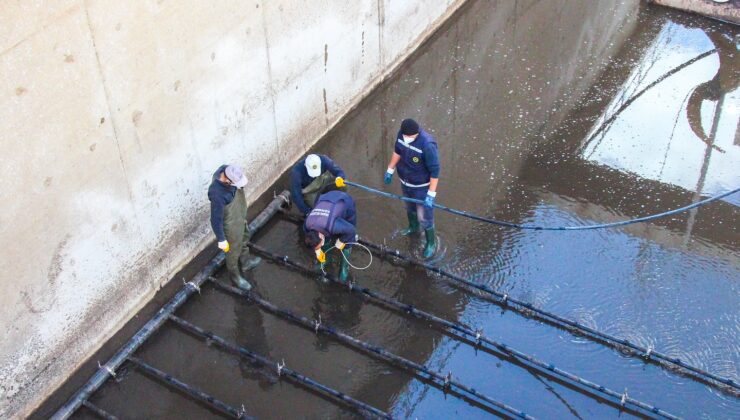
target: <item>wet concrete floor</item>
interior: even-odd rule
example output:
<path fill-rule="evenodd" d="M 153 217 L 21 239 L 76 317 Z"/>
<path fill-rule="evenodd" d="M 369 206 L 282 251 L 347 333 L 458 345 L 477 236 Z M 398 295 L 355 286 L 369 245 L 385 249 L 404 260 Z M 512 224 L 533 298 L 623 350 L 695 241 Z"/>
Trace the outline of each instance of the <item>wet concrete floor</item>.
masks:
<path fill-rule="evenodd" d="M 415 117 L 438 139 L 442 165 L 438 203 L 499 219 L 552 227 L 618 221 L 678 207 L 740 186 L 738 28 L 638 2 L 471 1 L 391 78 L 315 147 L 334 158 L 355 182 L 380 188 L 398 125 L 405 116 Z M 738 229 L 740 197 L 735 195 L 692 212 L 626 228 L 579 232 L 515 231 L 437 212 L 440 247 L 434 264 L 550 311 L 663 352 L 720 375 L 740 380 L 740 252 Z M 441 372 L 451 371 L 458 381 L 540 418 L 614 418 L 633 415 L 516 365 L 465 345 L 420 322 L 365 302 L 343 290 L 273 264 L 263 263 L 250 275 L 260 294 L 278 305 L 327 324 Z M 443 317 L 482 329 L 486 335 L 598 383 L 686 418 L 740 418 L 740 398 L 496 306 L 419 269 L 397 266 L 376 258 L 369 270 L 352 272 L 353 281 Z M 328 338 L 316 335 L 208 286 L 180 310 L 177 315 L 275 360 L 285 360 L 290 367 L 401 418 L 484 418 L 493 414 L 428 385 L 405 372 Z M 271 370 L 259 369 L 168 325 L 137 353 L 142 359 L 259 418 L 352 418 L 357 414 L 277 378 Z M 217 414 L 133 370 L 125 369 L 91 398 L 92 402 L 123 418 L 208 418 Z M 419 256 L 423 239 L 399 236 L 406 217 L 401 203 L 354 189 L 360 236 Z M 257 243 L 310 265 L 313 255 L 300 245 L 297 226 L 278 218 L 262 230 Z M 356 249 L 352 260 L 363 264 L 367 255 Z M 399 185 L 382 188 L 398 193 Z M 91 415 L 81 408 L 78 418 Z M 287 186 L 283 178 L 274 189 Z"/>

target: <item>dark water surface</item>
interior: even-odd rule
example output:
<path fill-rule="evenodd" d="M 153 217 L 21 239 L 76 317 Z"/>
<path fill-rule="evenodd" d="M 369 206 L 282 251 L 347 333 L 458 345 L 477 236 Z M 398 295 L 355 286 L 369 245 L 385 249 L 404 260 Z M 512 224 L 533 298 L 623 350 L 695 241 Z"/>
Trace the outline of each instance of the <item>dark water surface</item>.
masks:
<path fill-rule="evenodd" d="M 379 188 L 401 118 L 414 117 L 438 139 L 442 165 L 438 203 L 499 219 L 548 226 L 602 223 L 637 217 L 678 207 L 740 186 L 738 28 L 636 2 L 550 1 L 471 1 L 394 76 L 318 144 L 316 149 L 333 157 L 355 182 Z M 738 230 L 740 197 L 735 195 L 687 214 L 619 229 L 576 232 L 515 231 L 437 212 L 437 223 L 441 244 L 435 263 L 453 272 L 594 328 L 663 352 L 720 375 L 740 380 L 740 251 Z M 272 302 L 342 330 L 440 372 L 451 372 L 461 382 L 540 418 L 614 418 L 632 415 L 446 336 L 426 324 L 367 303 L 341 289 L 266 262 L 251 274 L 260 294 Z M 443 317 L 482 329 L 486 335 L 598 383 L 686 418 L 740 418 L 739 398 L 550 326 L 528 319 L 449 286 L 443 279 L 412 268 L 398 267 L 376 258 L 368 270 L 351 272 L 355 282 Z M 182 317 L 238 343 L 401 418 L 484 418 L 492 414 L 428 385 L 398 369 L 327 338 L 316 335 L 207 286 L 178 312 Z M 137 353 L 144 360 L 260 418 L 321 418 L 354 417 L 353 413 L 217 349 L 169 325 Z M 126 418 L 203 418 L 216 414 L 132 370 L 123 372 L 90 399 L 99 406 Z M 401 203 L 351 189 L 357 201 L 359 233 L 366 238 L 419 256 L 423 240 L 398 236 L 406 217 Z M 296 226 L 279 218 L 266 227 L 257 243 L 310 264 L 313 256 L 300 245 Z M 361 249 L 352 253 L 357 265 L 367 260 Z M 397 181 L 387 191 L 400 192 Z"/>

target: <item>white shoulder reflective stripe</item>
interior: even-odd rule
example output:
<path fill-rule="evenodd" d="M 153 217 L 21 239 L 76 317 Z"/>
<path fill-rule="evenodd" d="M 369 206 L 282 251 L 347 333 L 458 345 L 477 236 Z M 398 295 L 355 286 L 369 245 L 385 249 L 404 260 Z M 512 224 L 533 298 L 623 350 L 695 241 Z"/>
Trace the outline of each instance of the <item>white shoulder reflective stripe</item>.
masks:
<path fill-rule="evenodd" d="M 316 209 L 312 209 L 309 215 L 309 216 L 328 217 L 330 213 L 330 211 L 326 209 L 322 209 L 314 208 Z"/>
<path fill-rule="evenodd" d="M 400 182 L 404 185 L 408 187 L 416 188 L 429 186 L 430 184 L 430 182 L 429 182 L 422 184 L 412 184 L 408 183 L 399 177 Z"/>
<path fill-rule="evenodd" d="M 420 149 L 405 143 L 403 140 L 399 139 L 397 139 L 398 142 L 405 147 L 406 147 L 421 154 L 423 154 L 423 151 Z"/>

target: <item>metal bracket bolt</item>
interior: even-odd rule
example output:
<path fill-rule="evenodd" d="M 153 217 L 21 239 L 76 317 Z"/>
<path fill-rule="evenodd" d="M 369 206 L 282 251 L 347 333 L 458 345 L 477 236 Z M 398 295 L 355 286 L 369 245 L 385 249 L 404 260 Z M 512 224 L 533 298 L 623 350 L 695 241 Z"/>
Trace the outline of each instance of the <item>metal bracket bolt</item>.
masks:
<path fill-rule="evenodd" d="M 444 381 L 444 386 L 445 388 L 449 388 L 451 383 L 452 378 L 452 374 L 451 371 L 448 371 L 448 373 L 445 378 Z"/>
<path fill-rule="evenodd" d="M 101 365 L 101 364 L 98 360 L 98 367 L 107 371 L 110 376 L 115 378 L 116 377 L 116 373 L 115 372 L 112 368 L 107 365 Z"/>
<path fill-rule="evenodd" d="M 277 373 L 278 377 L 280 377 L 283 369 L 284 369 L 286 364 L 285 363 L 284 359 L 282 359 L 282 362 L 278 362 L 277 365 Z"/>
<path fill-rule="evenodd" d="M 648 348 L 645 354 L 644 355 L 645 358 L 648 359 L 650 358 L 652 351 L 653 353 L 653 348 L 652 346 L 648 346 Z"/>
<path fill-rule="evenodd" d="M 184 278 L 183 279 L 183 285 L 185 286 L 189 286 L 194 290 L 201 294 L 201 290 L 199 286 L 195 283 L 192 281 L 186 282 Z"/>

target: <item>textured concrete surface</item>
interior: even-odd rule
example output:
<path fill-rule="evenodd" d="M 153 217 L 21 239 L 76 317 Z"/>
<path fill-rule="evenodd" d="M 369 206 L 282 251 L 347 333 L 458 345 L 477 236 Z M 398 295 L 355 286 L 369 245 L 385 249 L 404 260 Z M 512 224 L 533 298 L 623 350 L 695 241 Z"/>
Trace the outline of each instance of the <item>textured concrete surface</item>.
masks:
<path fill-rule="evenodd" d="M 0 417 L 21 417 L 32 409 L 145 302 L 181 266 L 212 241 L 205 193 L 212 171 L 224 161 L 245 165 L 249 179 L 248 196 L 253 198 L 265 191 L 272 181 L 378 83 L 463 1 L 443 0 L 427 3 L 383 0 L 352 3 L 341 1 L 201 2 L 192 0 L 128 2 L 60 0 L 48 2 L 4 2 L 0 7 L 0 183 L 3 204 L 0 221 L 2 287 L 0 317 L 4 326 L 0 343 Z"/>

